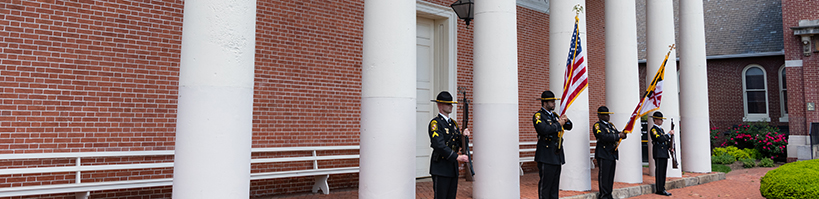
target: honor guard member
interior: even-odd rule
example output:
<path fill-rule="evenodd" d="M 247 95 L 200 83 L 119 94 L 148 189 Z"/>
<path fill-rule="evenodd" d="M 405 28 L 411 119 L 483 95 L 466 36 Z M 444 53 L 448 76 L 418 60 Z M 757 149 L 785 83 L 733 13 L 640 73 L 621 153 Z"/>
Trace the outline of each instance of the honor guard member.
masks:
<path fill-rule="evenodd" d="M 456 122 L 448 116 L 452 112 L 453 104 L 457 103 L 453 98 L 450 93 L 446 91 L 442 91 L 437 95 L 436 100 L 430 100 L 436 102 L 439 112 L 437 116 L 430 121 L 428 129 L 431 145 L 433 150 L 430 163 L 430 174 L 432 175 L 434 196 L 435 199 L 456 199 L 457 185 L 459 173 L 459 162 L 465 162 L 469 160 L 467 156 L 458 154 L 461 148 L 461 132 Z M 469 136 L 469 130 L 465 128 L 464 134 Z"/>
<path fill-rule="evenodd" d="M 536 149 L 535 160 L 539 169 L 538 198 L 543 199 L 550 198 L 557 199 L 559 191 L 559 181 L 562 165 L 566 163 L 562 145 L 563 139 L 562 139 L 564 130 L 571 130 L 572 126 L 571 122 L 566 115 L 559 116 L 554 112 L 555 104 L 555 100 L 559 100 L 552 92 L 547 90 L 542 93 L 540 99 L 542 108 L 533 115 L 533 123 L 537 133 L 538 140 Z"/>
<path fill-rule="evenodd" d="M 595 158 L 597 159 L 599 168 L 598 172 L 598 181 L 599 191 L 598 198 L 605 199 L 612 199 L 612 187 L 613 186 L 616 164 L 616 160 L 618 160 L 618 152 L 617 147 L 620 139 L 626 139 L 626 134 L 617 130 L 614 124 L 610 123 L 610 114 L 614 114 L 605 106 L 601 106 L 597 110 L 599 121 L 595 123 L 593 127 L 594 135 L 597 140 L 595 150 Z"/>
<path fill-rule="evenodd" d="M 661 112 L 657 111 L 652 115 L 654 126 L 650 130 L 650 136 L 653 146 L 652 153 L 653 151 L 653 158 L 655 161 L 655 180 L 656 194 L 668 196 L 673 195 L 665 190 L 665 185 L 666 171 L 668 162 L 671 137 L 675 133 L 672 129 L 667 135 L 661 127 L 665 118 Z"/>

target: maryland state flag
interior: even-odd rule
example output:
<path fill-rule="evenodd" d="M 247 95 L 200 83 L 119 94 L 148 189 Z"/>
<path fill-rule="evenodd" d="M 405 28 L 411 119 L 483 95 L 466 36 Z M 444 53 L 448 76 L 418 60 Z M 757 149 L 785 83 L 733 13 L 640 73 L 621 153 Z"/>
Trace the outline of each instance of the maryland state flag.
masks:
<path fill-rule="evenodd" d="M 664 77 L 666 63 L 669 57 L 671 50 L 673 50 L 675 45 L 672 44 L 661 66 L 655 75 L 652 81 L 641 100 L 633 112 L 628 122 L 623 131 L 625 133 L 631 133 L 634 127 L 635 120 L 649 113 L 659 109 L 661 101 L 663 90 L 663 75 Z"/>

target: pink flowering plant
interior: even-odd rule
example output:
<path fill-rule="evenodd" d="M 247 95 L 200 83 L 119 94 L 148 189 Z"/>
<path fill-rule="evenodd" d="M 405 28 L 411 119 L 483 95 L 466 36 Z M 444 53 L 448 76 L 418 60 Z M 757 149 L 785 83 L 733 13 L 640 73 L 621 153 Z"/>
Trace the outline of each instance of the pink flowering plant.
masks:
<path fill-rule="evenodd" d="M 729 134 L 722 138 L 724 140 L 720 146 L 725 147 L 730 146 L 734 146 L 740 149 L 755 149 L 760 152 L 763 158 L 780 159 L 784 158 L 787 145 L 787 135 L 780 132 L 778 128 L 771 126 L 767 123 L 753 123 L 751 124 L 746 124 L 738 125 L 728 130 Z M 719 131 L 714 136 L 716 128 L 712 128 L 711 132 L 712 136 L 712 142 L 719 138 Z"/>
<path fill-rule="evenodd" d="M 756 146 L 757 150 L 759 150 L 765 158 L 777 159 L 784 158 L 788 143 L 787 138 L 784 134 L 776 132 L 767 132 L 767 133 L 759 135 L 759 139 L 757 139 Z"/>
<path fill-rule="evenodd" d="M 749 148 L 755 148 L 755 140 L 757 136 L 758 132 L 758 127 L 745 124 L 739 125 L 729 130 L 730 134 L 726 139 L 725 146 L 735 146 L 740 149 Z"/>
<path fill-rule="evenodd" d="M 710 136 L 711 146 L 718 146 L 721 142 L 722 144 L 720 137 L 721 139 L 722 134 L 717 127 L 711 127 L 710 132 Z"/>

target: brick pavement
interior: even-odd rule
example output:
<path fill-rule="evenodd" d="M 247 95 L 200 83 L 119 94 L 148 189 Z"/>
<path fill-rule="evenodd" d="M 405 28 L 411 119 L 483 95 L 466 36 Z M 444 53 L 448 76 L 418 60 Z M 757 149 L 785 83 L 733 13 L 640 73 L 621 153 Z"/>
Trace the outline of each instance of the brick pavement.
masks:
<path fill-rule="evenodd" d="M 772 168 L 753 168 L 749 169 L 736 170 L 727 174 L 725 180 L 718 181 L 695 186 L 669 190 L 674 196 L 668 197 L 650 194 L 636 197 L 634 198 L 762 198 L 759 192 L 759 178 Z M 336 199 L 357 198 L 358 194 L 357 189 L 350 189 L 346 190 L 331 190 L 331 194 L 327 195 L 321 194 L 301 194 L 282 196 L 265 197 L 260 199 L 270 199 L 274 198 L 293 199 L 327 199 L 331 198 Z M 537 198 L 537 189 L 538 177 L 536 172 L 530 172 L 520 177 L 521 199 L 533 199 Z M 416 199 L 432 199 L 432 182 L 428 179 L 421 179 L 416 182 Z M 597 192 L 597 169 L 591 169 L 592 185 L 592 190 L 583 192 L 579 191 L 560 191 L 560 197 L 565 197 Z M 458 195 L 458 199 L 472 199 L 472 183 L 461 179 L 459 182 Z M 653 184 L 654 178 L 648 175 L 648 168 L 643 168 L 643 184 L 614 183 L 614 189 L 630 187 L 649 184 Z M 703 175 L 699 173 L 686 173 L 682 177 L 693 177 Z M 667 178 L 668 182 L 680 178 Z"/>
<path fill-rule="evenodd" d="M 759 190 L 760 184 L 760 178 L 766 174 L 769 171 L 776 168 L 755 167 L 757 168 L 735 170 L 726 174 L 726 179 L 705 184 L 669 190 L 667 191 L 673 194 L 671 197 L 667 197 L 651 194 L 635 197 L 631 197 L 637 199 L 660 198 L 733 198 L 765 199 L 763 198 Z"/>

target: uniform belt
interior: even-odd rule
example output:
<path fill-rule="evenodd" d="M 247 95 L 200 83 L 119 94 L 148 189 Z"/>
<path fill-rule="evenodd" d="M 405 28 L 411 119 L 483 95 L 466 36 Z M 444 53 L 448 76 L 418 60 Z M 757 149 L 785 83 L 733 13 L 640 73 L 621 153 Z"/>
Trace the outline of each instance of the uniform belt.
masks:
<path fill-rule="evenodd" d="M 545 141 L 552 141 L 552 139 L 547 137 L 542 137 L 538 136 L 539 138 Z"/>

